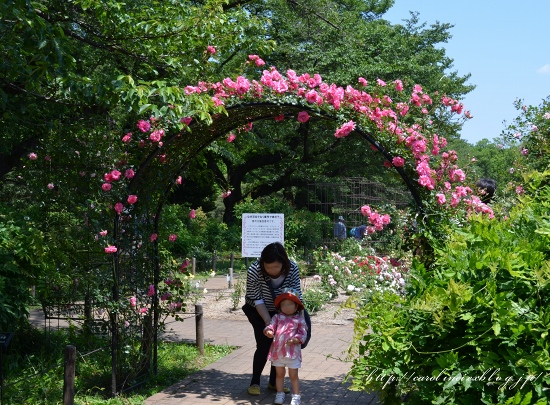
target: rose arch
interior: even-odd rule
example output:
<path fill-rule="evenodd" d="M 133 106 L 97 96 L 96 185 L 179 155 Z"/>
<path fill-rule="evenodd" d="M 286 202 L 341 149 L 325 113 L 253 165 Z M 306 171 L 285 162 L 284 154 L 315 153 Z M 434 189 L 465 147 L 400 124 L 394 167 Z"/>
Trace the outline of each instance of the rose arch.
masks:
<path fill-rule="evenodd" d="M 379 79 L 373 86 L 360 77 L 358 89 L 324 83 L 319 75 L 298 75 L 290 69 L 284 76 L 272 68 L 263 71 L 259 82 L 240 75 L 235 81 L 228 78 L 218 83 L 201 83 L 185 88 L 186 102 L 179 105 L 152 106 L 145 109 L 150 117 L 139 121 L 136 130 L 124 135 L 115 147 L 120 147 L 118 162 L 108 169 L 101 186 L 106 209 L 113 221 L 113 231 L 102 242 L 106 253 L 112 255 L 113 296 L 109 298 L 112 340 L 113 366 L 113 393 L 130 371 L 121 365 L 132 363 L 119 357 L 124 356 L 120 348 L 129 340 L 141 339 L 141 347 L 136 356 L 138 364 L 134 369 L 145 370 L 156 367 L 156 344 L 160 322 L 167 315 L 177 315 L 185 294 L 185 264 L 163 263 L 158 241 L 170 236 L 159 234 L 159 223 L 164 202 L 171 191 L 181 180 L 189 164 L 198 153 L 219 138 L 238 128 L 250 128 L 253 122 L 264 120 L 289 121 L 325 120 L 335 122 L 335 137 L 358 136 L 384 155 L 388 168 L 396 171 L 410 191 L 420 217 L 442 218 L 469 212 L 493 213 L 474 194 L 466 182 L 465 171 L 456 166 L 456 153 L 445 150 L 446 140 L 435 132 L 437 117 L 446 114 L 462 115 L 463 107 L 458 101 L 444 95 L 427 95 L 419 85 L 413 84 L 409 90 L 398 79 L 389 86 Z M 251 58 L 258 65 L 258 58 Z"/>

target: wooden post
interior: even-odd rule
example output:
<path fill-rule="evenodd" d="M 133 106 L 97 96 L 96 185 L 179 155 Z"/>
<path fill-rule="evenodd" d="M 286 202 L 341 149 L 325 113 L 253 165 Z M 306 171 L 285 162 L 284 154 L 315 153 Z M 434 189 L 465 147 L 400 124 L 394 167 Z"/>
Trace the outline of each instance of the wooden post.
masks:
<path fill-rule="evenodd" d="M 245 259 L 245 267 L 248 271 L 249 263 L 249 259 L 247 256 Z"/>
<path fill-rule="evenodd" d="M 215 274 L 216 270 L 216 259 L 217 261 L 216 251 L 214 251 L 212 257 L 212 270 Z"/>
<path fill-rule="evenodd" d="M 65 348 L 64 361 L 65 359 L 64 370 L 64 377 L 63 400 L 63 405 L 74 405 L 75 387 L 74 385 L 75 381 L 76 352 L 76 347 L 72 345 L 67 345 Z"/>
<path fill-rule="evenodd" d="M 233 268 L 234 268 L 234 254 L 235 253 L 231 252 L 230 259 L 230 266 L 228 267 Z"/>
<path fill-rule="evenodd" d="M 196 322 L 196 344 L 200 355 L 204 355 L 204 340 L 203 317 L 203 311 L 202 304 L 195 304 Z"/>
<path fill-rule="evenodd" d="M 194 256 L 192 259 L 192 274 L 195 275 L 196 273 L 196 259 Z"/>

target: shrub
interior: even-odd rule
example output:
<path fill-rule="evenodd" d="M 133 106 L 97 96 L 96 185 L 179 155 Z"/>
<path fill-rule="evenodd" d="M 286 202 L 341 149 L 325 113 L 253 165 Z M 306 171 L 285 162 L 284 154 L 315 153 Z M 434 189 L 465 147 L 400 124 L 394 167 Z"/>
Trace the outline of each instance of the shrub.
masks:
<path fill-rule="evenodd" d="M 429 274 L 417 260 L 413 262 L 408 294 L 403 296 L 382 292 L 375 294 L 359 308 L 356 318 L 356 332 L 359 337 L 352 352 L 356 357 L 349 375 L 354 389 L 379 391 L 385 404 L 399 404 L 404 399 L 411 404 L 547 404 L 549 399 L 550 361 L 548 334 L 550 327 L 550 276 L 549 245 L 550 225 L 547 218 L 547 205 L 550 200 L 550 188 L 539 175 L 526 183 L 532 186 L 532 197 L 525 196 L 510 212 L 509 219 L 489 220 L 476 216 L 463 228 L 449 229 L 451 236 L 435 253 L 434 272 Z"/>

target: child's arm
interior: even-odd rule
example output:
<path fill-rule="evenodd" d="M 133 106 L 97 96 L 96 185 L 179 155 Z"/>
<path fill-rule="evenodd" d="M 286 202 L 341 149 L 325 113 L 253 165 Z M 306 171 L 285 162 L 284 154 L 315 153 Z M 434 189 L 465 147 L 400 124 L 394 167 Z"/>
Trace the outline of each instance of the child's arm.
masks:
<path fill-rule="evenodd" d="M 278 317 L 276 314 L 273 318 L 272 316 L 271 322 L 264 328 L 264 335 L 268 337 L 269 338 L 273 338 L 274 336 L 275 331 L 277 327 L 277 323 Z"/>
<path fill-rule="evenodd" d="M 287 339 L 287 344 L 300 344 L 304 342 L 305 342 L 307 335 L 307 324 L 306 324 L 304 319 L 300 317 L 298 319 L 298 327 L 296 332 L 292 338 L 288 340 Z"/>

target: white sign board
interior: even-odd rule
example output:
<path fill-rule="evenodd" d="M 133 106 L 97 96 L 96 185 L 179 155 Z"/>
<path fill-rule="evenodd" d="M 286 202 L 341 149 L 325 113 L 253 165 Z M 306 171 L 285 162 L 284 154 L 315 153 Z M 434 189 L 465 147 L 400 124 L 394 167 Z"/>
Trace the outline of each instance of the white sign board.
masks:
<path fill-rule="evenodd" d="M 260 257 L 262 251 L 268 243 L 277 242 L 284 244 L 284 214 L 258 213 L 242 213 L 242 257 L 249 257 L 256 258 Z"/>

